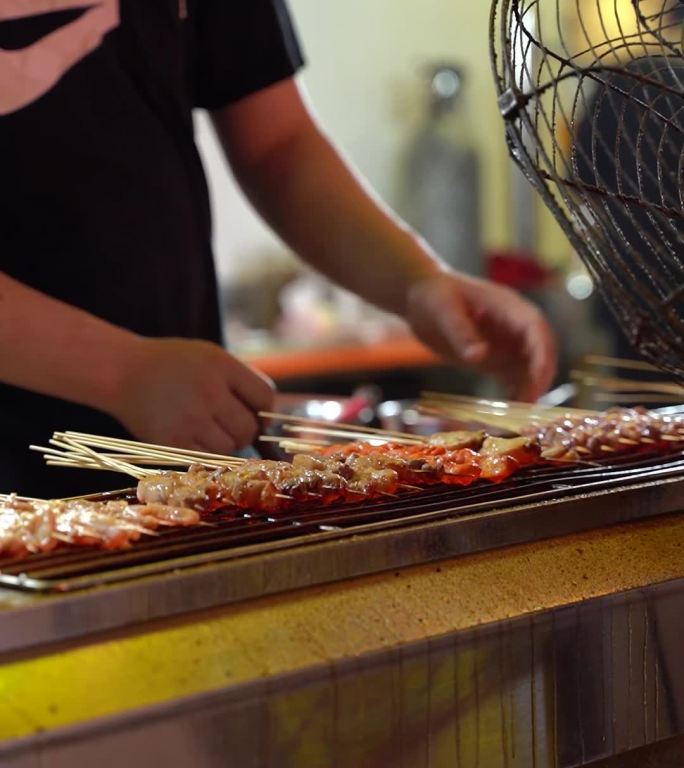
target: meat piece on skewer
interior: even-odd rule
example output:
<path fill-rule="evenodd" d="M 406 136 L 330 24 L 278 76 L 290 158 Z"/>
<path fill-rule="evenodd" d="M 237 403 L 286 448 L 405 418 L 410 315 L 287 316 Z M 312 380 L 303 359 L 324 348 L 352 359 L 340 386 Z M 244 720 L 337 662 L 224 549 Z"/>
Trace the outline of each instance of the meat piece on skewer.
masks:
<path fill-rule="evenodd" d="M 194 464 L 185 472 L 168 471 L 157 474 L 153 474 L 141 479 L 138 485 L 138 498 L 141 502 L 149 504 L 159 503 L 179 507 L 202 510 L 209 510 L 221 505 L 220 492 L 220 484 L 214 476 L 218 472 L 198 464 Z"/>
<path fill-rule="evenodd" d="M 21 556 L 31 553 L 48 552 L 63 544 L 99 547 L 105 549 L 119 549 L 128 547 L 143 535 L 152 533 L 161 526 L 184 526 L 197 524 L 200 519 L 199 513 L 194 510 L 158 504 L 129 504 L 126 500 L 101 502 L 82 500 L 29 501 L 10 496 L 0 507 L 0 556 Z"/>
<path fill-rule="evenodd" d="M 175 504 L 193 508 L 205 513 L 228 506 L 265 512 L 276 512 L 297 503 L 316 503 L 324 505 L 346 500 L 357 501 L 361 498 L 370 498 L 396 493 L 399 481 L 397 473 L 389 467 L 355 466 L 344 457 L 319 457 L 303 456 L 294 458 L 293 463 L 264 460 L 249 460 L 236 469 L 209 469 L 194 467 L 188 472 L 167 472 L 140 480 L 137 491 L 138 499 L 143 503 L 157 502 Z"/>
<path fill-rule="evenodd" d="M 149 530 L 155 530 L 161 527 L 186 527 L 199 524 L 201 518 L 198 511 L 190 508 L 156 503 L 128 505 L 121 515 L 123 519 L 129 520 Z"/>
<path fill-rule="evenodd" d="M 487 437 L 481 441 L 480 452 L 462 446 L 464 433 L 437 433 L 421 444 L 405 444 L 389 442 L 376 445 L 366 442 L 357 442 L 326 447 L 321 453 L 325 456 L 339 459 L 348 455 L 375 456 L 391 456 L 404 466 L 400 472 L 402 482 L 421 484 L 441 483 L 467 485 L 478 477 L 498 482 L 524 466 L 539 463 L 542 448 L 535 439 L 528 437 L 504 438 Z M 410 466 L 418 473 L 410 479 L 405 474 Z M 456 439 L 455 446 L 450 443 L 452 438 Z"/>
<path fill-rule="evenodd" d="M 484 440 L 480 454 L 480 465 L 483 478 L 494 482 L 498 482 L 505 479 L 521 468 L 539 463 L 542 450 L 539 442 L 528 437 L 505 438 L 497 437 L 488 437 Z"/>
<path fill-rule="evenodd" d="M 662 415 L 643 408 L 621 408 L 615 407 L 597 415 L 588 415 L 584 417 L 566 416 L 543 425 L 531 424 L 522 430 L 524 434 L 536 438 L 542 446 L 544 457 L 549 459 L 576 460 L 597 459 L 612 455 L 656 450 L 663 453 L 684 449 L 684 415 Z"/>
<path fill-rule="evenodd" d="M 451 431 L 435 433 L 429 437 L 427 442 L 431 445 L 443 446 L 453 450 L 463 449 L 467 448 L 475 451 L 479 451 L 488 435 L 485 431 Z"/>
<path fill-rule="evenodd" d="M 55 520 L 53 511 L 49 508 L 36 514 L 27 503 L 11 495 L 0 507 L 0 555 L 13 557 L 22 555 L 29 552 L 49 551 L 59 545 L 58 539 L 54 538 Z"/>

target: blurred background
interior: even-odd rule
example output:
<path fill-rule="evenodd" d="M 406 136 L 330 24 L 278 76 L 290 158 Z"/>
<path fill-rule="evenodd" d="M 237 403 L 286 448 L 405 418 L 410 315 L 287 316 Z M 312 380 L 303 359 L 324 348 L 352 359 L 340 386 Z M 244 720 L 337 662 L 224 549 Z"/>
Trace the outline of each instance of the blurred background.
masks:
<path fill-rule="evenodd" d="M 617 343 L 591 282 L 559 228 L 507 156 L 502 119 L 498 111 L 490 67 L 488 45 L 489 3 L 442 0 L 350 0 L 322 3 L 318 0 L 289 0 L 308 62 L 302 78 L 322 125 L 378 194 L 427 238 L 451 265 L 473 274 L 484 275 L 519 288 L 541 305 L 559 332 L 562 348 L 557 385 L 565 383 L 574 364 L 586 353 L 612 354 Z M 489 383 L 438 363 L 406 334 L 398 320 L 380 314 L 303 270 L 246 205 L 225 167 L 205 116 L 198 115 L 198 133 L 213 196 L 216 251 L 225 306 L 225 321 L 231 349 L 275 377 L 282 391 L 348 392 L 365 383 L 379 386 L 387 397 L 412 396 L 421 388 L 494 395 Z M 633 23 L 631 0 L 590 1 L 577 45 L 586 45 L 587 34 L 599 41 L 613 25 Z M 573 17 L 564 28 L 572 30 Z"/>

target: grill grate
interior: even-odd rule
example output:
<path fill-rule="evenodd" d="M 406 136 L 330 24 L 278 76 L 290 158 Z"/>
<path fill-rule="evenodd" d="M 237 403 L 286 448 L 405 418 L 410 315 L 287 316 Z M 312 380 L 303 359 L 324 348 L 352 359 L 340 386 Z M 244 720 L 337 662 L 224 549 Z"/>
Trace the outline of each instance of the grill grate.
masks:
<path fill-rule="evenodd" d="M 131 569 L 144 566 L 145 576 L 209 562 L 235 558 L 245 554 L 266 553 L 297 539 L 297 543 L 313 543 L 336 534 L 341 537 L 369 532 L 378 528 L 398 527 L 504 509 L 524 504 L 539 504 L 588 491 L 596 491 L 662 479 L 684 477 L 684 452 L 667 457 L 643 455 L 612 460 L 595 466 L 565 468 L 543 467 L 529 469 L 497 485 L 478 483 L 466 488 L 438 486 L 379 501 L 339 505 L 322 508 L 298 507 L 274 516 L 231 510 L 218 511 L 207 519 L 207 525 L 184 529 L 165 529 L 156 537 L 141 540 L 128 550 L 108 551 L 84 548 L 66 548 L 47 554 L 37 554 L 21 560 L 0 559 L 0 585 L 36 592 L 64 591 L 131 579 Z"/>

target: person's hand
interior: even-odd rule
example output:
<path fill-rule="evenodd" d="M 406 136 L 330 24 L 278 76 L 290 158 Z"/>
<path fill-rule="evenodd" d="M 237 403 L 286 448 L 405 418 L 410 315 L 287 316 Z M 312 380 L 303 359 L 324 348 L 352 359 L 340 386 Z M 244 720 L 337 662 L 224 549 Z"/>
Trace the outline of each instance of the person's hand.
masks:
<path fill-rule="evenodd" d="M 443 272 L 420 279 L 410 288 L 407 300 L 407 319 L 417 337 L 440 354 L 475 370 L 495 376 L 504 388 L 507 396 L 521 400 L 534 400 L 547 390 L 555 375 L 557 356 L 554 336 L 549 325 L 539 310 L 513 290 L 487 281 L 449 272 Z"/>
<path fill-rule="evenodd" d="M 206 341 L 177 339 L 137 339 L 124 365 L 115 400 L 108 410 L 134 435 L 142 441 L 226 455 L 252 442 L 258 430 L 257 411 L 273 409 L 274 385 L 269 379 L 245 365 L 217 345 Z"/>

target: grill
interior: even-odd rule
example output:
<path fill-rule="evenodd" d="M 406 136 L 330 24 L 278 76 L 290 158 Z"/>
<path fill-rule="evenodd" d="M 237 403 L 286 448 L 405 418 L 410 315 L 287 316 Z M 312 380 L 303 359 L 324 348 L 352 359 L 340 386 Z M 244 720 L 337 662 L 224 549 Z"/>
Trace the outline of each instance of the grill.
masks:
<path fill-rule="evenodd" d="M 639 497 L 661 481 L 668 481 L 668 490 L 684 490 L 684 452 L 668 457 L 645 456 L 626 458 L 597 466 L 562 468 L 547 467 L 530 469 L 497 485 L 478 483 L 466 488 L 434 487 L 381 501 L 339 505 L 322 508 L 299 507 L 274 516 L 231 510 L 215 512 L 202 527 L 163 529 L 159 536 L 144 539 L 127 550 L 66 549 L 51 553 L 34 555 L 19 561 L 8 559 L 0 560 L 0 584 L 29 592 L 68 592 L 201 565 L 226 561 L 334 540 L 456 519 L 470 519 L 476 527 L 478 517 L 523 507 L 542 513 L 550 502 L 567 501 L 569 514 L 581 504 L 615 490 Z M 464 548 L 469 551 L 509 542 L 497 540 L 497 536 L 516 521 L 510 514 L 501 519 L 492 540 Z M 667 504 L 665 510 L 658 506 L 637 516 L 672 510 Z M 546 520 L 543 530 L 554 529 L 554 520 Z M 121 491 L 117 497 L 134 496 L 133 491 Z M 581 514 L 576 523 L 582 525 Z"/>
<path fill-rule="evenodd" d="M 466 488 L 438 486 L 378 501 L 317 508 L 303 506 L 272 516 L 223 510 L 209 517 L 206 525 L 183 529 L 165 529 L 157 536 L 141 540 L 128 550 L 66 549 L 18 560 L 0 560 L 0 617 L 4 625 L 0 638 L 0 653 L 75 638 L 288 591 L 446 559 L 681 511 L 684 506 L 684 452 L 663 457 L 644 454 L 584 466 L 538 467 L 519 472 L 498 486 L 480 481 Z M 118 497 L 133 493 L 120 490 Z"/>
<path fill-rule="evenodd" d="M 482 737 L 482 765 L 579 765 L 587 754 L 595 758 L 612 754 L 630 747 L 682 732 L 654 685 L 677 696 L 684 678 L 676 665 L 681 655 L 681 588 L 663 571 L 644 587 L 570 605 L 597 574 L 589 559 L 582 566 L 542 544 L 524 556 L 553 564 L 564 587 L 521 613 L 517 596 L 529 586 L 524 573 L 504 583 L 500 576 L 517 571 L 510 563 L 499 572 L 492 557 L 472 558 L 457 565 L 474 567 L 484 591 L 466 593 L 466 606 L 459 609 L 459 583 L 440 560 L 682 511 L 684 495 L 684 453 L 625 457 L 593 465 L 531 468 L 498 485 L 479 482 L 467 488 L 437 487 L 380 501 L 318 509 L 306 506 L 271 517 L 224 510 L 211 517 L 211 526 L 167 530 L 124 551 L 64 550 L 19 561 L 0 561 L 0 655 L 8 664 L 9 701 L 21 712 L 36 712 L 35 729 L 19 748 L 45 759 L 69 751 L 62 764 L 90 764 L 106 753 L 138 759 L 147 745 L 168 744 L 170 765 L 182 765 L 189 744 L 196 763 L 206 742 L 214 752 L 206 765 L 249 763 L 260 747 L 239 734 L 257 732 L 273 755 L 291 755 L 294 722 L 310 740 L 318 732 L 324 753 L 342 765 L 359 765 L 360 748 L 371 764 L 393 764 L 403 731 L 423 732 L 427 750 L 450 720 L 458 733 L 477 734 L 493 711 L 500 711 L 511 740 Z M 345 633 L 345 622 L 384 617 L 384 600 L 389 598 L 385 638 L 360 629 L 355 645 L 337 644 L 327 632 Z M 70 739 L 53 723 L 65 686 L 73 686 Z M 483 595 L 508 607 L 500 620 L 480 625 L 479 608 Z M 293 590 L 381 572 L 386 575 L 361 581 L 363 588 Z M 102 670 L 116 681 L 97 692 L 87 675 L 73 674 L 83 658 L 86 670 Z M 433 596 L 432 587 L 445 588 L 444 599 L 422 621 L 420 604 Z M 419 622 L 419 630 L 391 609 L 394 598 Z M 315 728 L 314 711 L 334 720 L 334 731 Z M 606 557 L 597 566 L 602 574 L 621 569 L 620 562 Z M 279 649 L 272 657 L 252 644 L 256 637 Z M 396 725 L 379 736 L 368 731 L 379 722 Z M 258 600 L 274 593 L 291 593 L 282 601 Z M 604 583 L 614 590 L 624 582 L 609 575 Z M 472 679 L 478 695 L 459 693 Z M 673 531 L 664 518 L 649 528 Z M 655 737 L 639 726 L 657 722 Z M 137 680 L 129 693 L 119 680 Z M 622 539 L 623 526 L 605 539 Z M 332 734 L 353 734 L 353 748 L 344 738 Z M 528 578 L 539 578 L 539 569 L 531 566 Z M 178 623 L 151 623 L 182 616 Z M 256 661 L 241 677 L 235 671 Z M 584 734 L 579 757 L 577 732 Z M 302 649 L 312 657 L 301 663 Z M 235 611 L 224 607 L 241 600 Z"/>

